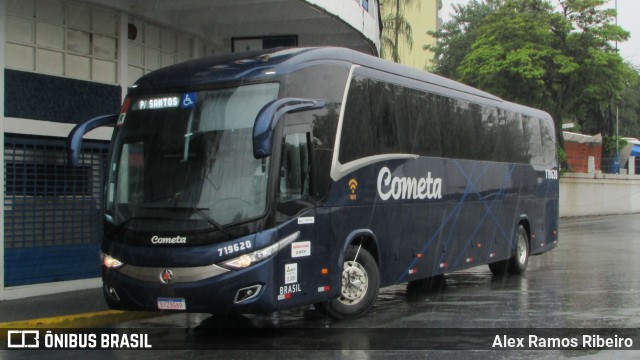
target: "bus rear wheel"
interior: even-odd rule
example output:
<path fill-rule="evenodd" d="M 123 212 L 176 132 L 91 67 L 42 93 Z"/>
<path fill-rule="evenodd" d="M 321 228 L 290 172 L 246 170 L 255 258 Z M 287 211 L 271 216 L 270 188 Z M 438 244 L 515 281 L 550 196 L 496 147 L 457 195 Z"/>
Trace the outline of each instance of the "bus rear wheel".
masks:
<path fill-rule="evenodd" d="M 368 312 L 373 306 L 377 297 L 380 283 L 378 266 L 374 258 L 366 249 L 356 246 L 350 246 L 346 252 L 342 275 L 342 282 L 340 295 L 336 298 L 322 303 L 316 304 L 316 308 L 321 312 L 335 319 L 347 319 L 361 316 Z"/>
<path fill-rule="evenodd" d="M 509 259 L 489 264 L 489 268 L 494 275 L 503 275 L 507 272 L 510 274 L 521 274 L 525 272 L 528 264 L 529 252 L 529 237 L 527 232 L 523 225 L 519 225 L 516 232 L 515 247 L 515 254 Z"/>
<path fill-rule="evenodd" d="M 516 251 L 514 256 L 509 260 L 508 269 L 507 269 L 510 274 L 520 274 L 524 273 L 526 269 L 528 264 L 529 254 L 529 239 L 528 234 L 526 230 L 523 225 L 519 225 L 516 234 Z"/>

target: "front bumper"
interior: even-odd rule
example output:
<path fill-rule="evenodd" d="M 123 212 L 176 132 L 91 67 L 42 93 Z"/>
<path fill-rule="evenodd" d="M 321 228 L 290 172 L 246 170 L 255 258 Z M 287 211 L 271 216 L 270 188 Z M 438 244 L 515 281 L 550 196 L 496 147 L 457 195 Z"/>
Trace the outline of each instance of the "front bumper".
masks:
<path fill-rule="evenodd" d="M 209 273 L 205 267 L 177 268 L 147 268 L 127 269 L 127 265 L 117 269 L 108 269 L 103 266 L 102 272 L 104 296 L 109 306 L 114 309 L 131 310 L 159 311 L 158 298 L 184 299 L 187 312 L 230 313 L 268 313 L 277 310 L 277 299 L 272 285 L 274 281 L 274 257 L 248 268 L 236 271 L 219 270 L 212 267 Z M 168 281 L 162 279 L 162 275 L 165 270 L 170 270 L 177 275 Z M 244 288 L 257 290 L 257 294 L 253 293 L 248 296 L 241 294 Z M 212 276 L 202 276 L 207 273 Z"/>

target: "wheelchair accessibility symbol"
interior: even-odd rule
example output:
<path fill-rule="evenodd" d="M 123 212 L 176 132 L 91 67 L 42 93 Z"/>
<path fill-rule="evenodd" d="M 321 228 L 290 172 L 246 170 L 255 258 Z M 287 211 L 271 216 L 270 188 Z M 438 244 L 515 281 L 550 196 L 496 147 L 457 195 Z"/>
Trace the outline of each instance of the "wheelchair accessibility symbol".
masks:
<path fill-rule="evenodd" d="M 183 95 L 180 105 L 181 108 L 191 108 L 196 104 L 196 100 L 197 94 L 196 92 L 191 92 Z"/>

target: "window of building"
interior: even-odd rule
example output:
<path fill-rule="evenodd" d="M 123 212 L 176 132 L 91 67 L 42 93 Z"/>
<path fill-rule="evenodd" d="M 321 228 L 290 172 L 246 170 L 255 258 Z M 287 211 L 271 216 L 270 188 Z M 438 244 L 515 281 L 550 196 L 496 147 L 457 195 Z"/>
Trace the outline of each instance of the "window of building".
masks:
<path fill-rule="evenodd" d="M 118 16 L 115 12 L 58 0 L 8 0 L 7 5 L 7 33 L 6 64 L 7 68 L 113 84 L 117 83 L 117 60 Z"/>
<path fill-rule="evenodd" d="M 232 52 L 242 52 L 282 47 L 294 47 L 298 46 L 298 39 L 297 35 L 282 35 L 280 36 L 250 37 L 236 38 L 232 38 Z"/>
<path fill-rule="evenodd" d="M 214 55 L 213 48 L 198 40 L 194 36 L 174 31 L 149 22 L 131 18 L 129 19 L 128 50 L 128 75 L 129 85 L 132 85 L 140 77 L 154 70 L 195 58 Z"/>

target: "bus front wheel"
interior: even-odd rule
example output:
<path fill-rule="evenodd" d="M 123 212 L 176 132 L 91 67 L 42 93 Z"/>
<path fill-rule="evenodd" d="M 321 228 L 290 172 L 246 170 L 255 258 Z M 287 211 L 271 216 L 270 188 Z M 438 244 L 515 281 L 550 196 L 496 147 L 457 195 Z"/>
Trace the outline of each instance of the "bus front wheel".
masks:
<path fill-rule="evenodd" d="M 335 319 L 344 319 L 353 318 L 361 316 L 370 310 L 373 306 L 377 297 L 380 283 L 378 266 L 372 255 L 364 248 L 357 246 L 350 246 L 345 255 L 345 260 L 343 264 L 341 291 L 337 298 L 316 305 L 319 311 L 326 314 Z"/>
<path fill-rule="evenodd" d="M 524 273 L 528 265 L 529 251 L 529 237 L 527 232 L 523 225 L 519 225 L 516 232 L 515 247 L 515 254 L 509 259 L 489 264 L 489 268 L 494 275 L 503 275 L 507 272 L 510 274 L 520 274 Z"/>

